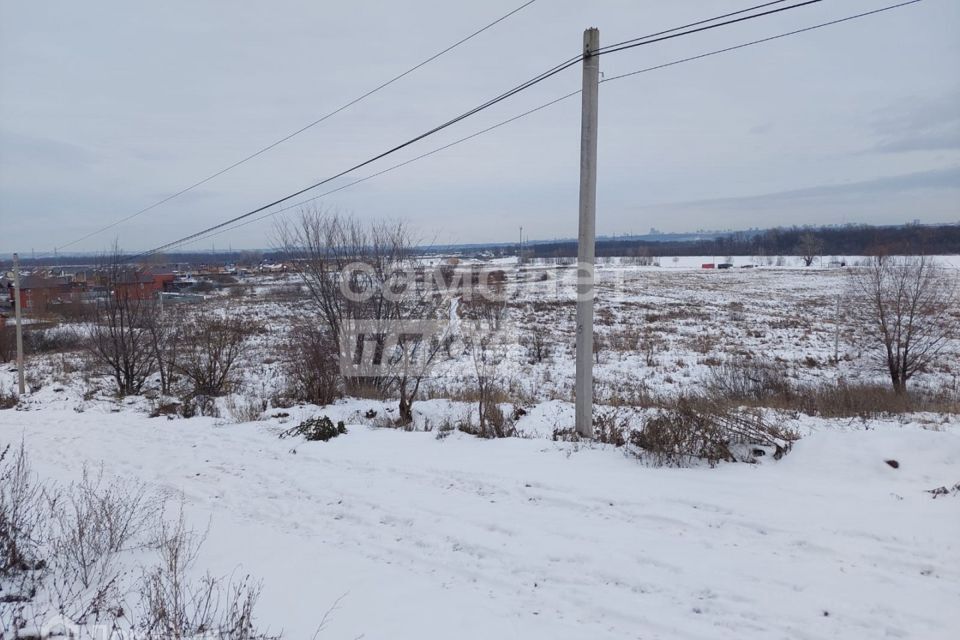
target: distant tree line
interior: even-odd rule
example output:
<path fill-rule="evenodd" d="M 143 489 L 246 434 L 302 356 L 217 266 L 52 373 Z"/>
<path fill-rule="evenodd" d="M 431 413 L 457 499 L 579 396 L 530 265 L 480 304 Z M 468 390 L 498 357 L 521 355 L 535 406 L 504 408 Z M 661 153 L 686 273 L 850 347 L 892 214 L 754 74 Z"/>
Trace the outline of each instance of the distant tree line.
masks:
<path fill-rule="evenodd" d="M 822 255 L 873 255 L 960 254 L 960 224 L 931 226 L 912 225 L 883 227 L 863 225 L 851 225 L 836 227 L 784 227 L 752 232 L 735 232 L 710 239 L 664 242 L 634 239 L 626 240 L 598 240 L 596 248 L 596 256 L 635 256 L 648 255 L 665 256 L 714 255 L 718 256 L 737 255 L 767 256 L 788 255 L 806 256 L 813 252 Z M 527 247 L 534 257 L 576 257 L 576 244 L 573 240 L 564 242 L 531 244 Z"/>
<path fill-rule="evenodd" d="M 897 226 L 848 225 L 825 227 L 799 226 L 781 227 L 760 231 L 741 231 L 696 240 L 598 239 L 595 254 L 602 257 L 625 256 L 719 256 L 736 255 L 769 256 L 794 255 L 806 258 L 812 254 L 832 256 L 857 255 L 934 255 L 960 254 L 960 224 L 926 225 L 913 224 Z M 195 266 L 205 264 L 236 264 L 243 267 L 254 267 L 262 260 L 281 261 L 288 256 L 282 251 L 227 251 L 214 253 L 199 251 L 152 256 L 146 262 L 157 265 L 185 264 Z M 532 243 L 524 247 L 525 257 L 574 257 L 578 254 L 575 239 L 547 243 Z M 61 256 L 57 259 L 32 260 L 27 256 L 20 256 L 24 266 L 44 264 L 97 265 L 103 257 L 98 255 Z M 485 251 L 500 255 L 516 255 L 516 245 L 474 245 L 471 249 L 479 254 Z"/>

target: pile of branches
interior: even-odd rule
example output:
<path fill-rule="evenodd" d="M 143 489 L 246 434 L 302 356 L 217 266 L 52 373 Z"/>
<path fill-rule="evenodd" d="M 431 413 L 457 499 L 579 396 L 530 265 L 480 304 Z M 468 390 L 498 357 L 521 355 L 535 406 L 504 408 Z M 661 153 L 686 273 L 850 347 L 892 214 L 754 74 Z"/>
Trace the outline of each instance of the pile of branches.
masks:
<path fill-rule="evenodd" d="M 335 426 L 328 416 L 324 416 L 319 418 L 311 418 L 302 422 L 298 425 L 280 433 L 280 439 L 291 437 L 302 436 L 308 441 L 328 441 L 331 439 L 347 432 L 344 422 L 340 420 Z"/>
<path fill-rule="evenodd" d="M 799 436 L 796 432 L 767 422 L 760 411 L 745 411 L 731 408 L 705 398 L 679 398 L 673 407 L 659 410 L 656 415 L 646 420 L 643 429 L 630 432 L 630 443 L 644 452 L 658 465 L 680 466 L 696 459 L 706 460 L 712 466 L 722 461 L 733 462 L 755 462 L 758 457 L 769 455 L 778 460 L 788 452 Z"/>

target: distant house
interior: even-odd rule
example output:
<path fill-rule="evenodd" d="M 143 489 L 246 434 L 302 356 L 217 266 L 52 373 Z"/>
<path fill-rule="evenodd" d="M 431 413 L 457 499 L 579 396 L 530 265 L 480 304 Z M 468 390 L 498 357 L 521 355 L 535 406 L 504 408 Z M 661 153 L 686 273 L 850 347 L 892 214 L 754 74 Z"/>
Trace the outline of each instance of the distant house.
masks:
<path fill-rule="evenodd" d="M 259 265 L 259 269 L 261 272 L 272 273 L 285 273 L 287 270 L 287 266 L 283 263 L 268 263 L 264 262 Z"/>
<path fill-rule="evenodd" d="M 159 293 L 170 289 L 175 277 L 172 273 L 157 273 L 150 271 L 131 270 L 122 273 L 116 282 L 112 284 L 114 295 L 143 300 L 155 298 Z"/>
<path fill-rule="evenodd" d="M 47 312 L 54 305 L 82 302 L 87 283 L 74 281 L 68 277 L 54 277 L 42 275 L 27 275 L 22 278 L 20 284 L 20 299 L 16 300 L 14 283 L 8 283 L 8 298 L 13 306 L 19 303 L 21 310 L 25 313 L 40 314 Z"/>

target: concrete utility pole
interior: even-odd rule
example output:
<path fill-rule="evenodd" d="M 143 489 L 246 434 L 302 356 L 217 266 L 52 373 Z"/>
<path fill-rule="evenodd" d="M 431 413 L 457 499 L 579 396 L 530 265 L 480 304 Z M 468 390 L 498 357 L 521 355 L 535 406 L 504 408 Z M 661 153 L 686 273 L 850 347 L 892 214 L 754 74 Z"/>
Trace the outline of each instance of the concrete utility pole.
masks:
<path fill-rule="evenodd" d="M 575 424 L 577 432 L 584 437 L 593 437 L 593 324 L 595 285 L 595 239 L 599 68 L 599 58 L 595 53 L 600 47 L 599 29 L 591 28 L 584 31 L 581 138 L 578 252 L 577 279 L 577 322 L 576 343 Z"/>
<path fill-rule="evenodd" d="M 835 324 L 834 357 L 833 359 L 835 364 L 839 364 L 839 344 L 840 324 L 841 294 L 838 292 L 837 297 L 834 324 Z"/>
<path fill-rule="evenodd" d="M 21 396 L 25 393 L 24 362 L 22 333 L 21 310 L 20 279 L 19 258 L 17 253 L 13 253 L 13 260 L 14 290 L 15 309 L 16 337 L 18 384 L 19 393 Z"/>

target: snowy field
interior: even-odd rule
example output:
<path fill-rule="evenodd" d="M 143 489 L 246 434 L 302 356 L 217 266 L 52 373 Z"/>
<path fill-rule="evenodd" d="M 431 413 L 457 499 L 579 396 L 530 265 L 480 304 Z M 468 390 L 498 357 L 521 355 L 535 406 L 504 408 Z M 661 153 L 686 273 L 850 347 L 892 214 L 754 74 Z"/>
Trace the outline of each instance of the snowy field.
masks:
<path fill-rule="evenodd" d="M 263 580 L 259 622 L 292 638 L 310 638 L 327 610 L 337 604 L 320 638 L 758 638 L 952 638 L 960 624 L 960 497 L 933 499 L 928 490 L 960 480 L 960 436 L 955 425 L 942 431 L 889 422 L 816 429 L 779 463 L 687 469 L 648 468 L 608 447 L 585 447 L 536 439 L 479 440 L 459 433 L 439 441 L 434 435 L 351 425 L 349 433 L 326 443 L 296 443 L 276 438 L 276 421 L 219 426 L 210 418 L 168 422 L 127 411 L 91 410 L 81 413 L 61 408 L 0 412 L 0 431 L 6 441 L 24 437 L 39 474 L 64 481 L 77 480 L 83 463 L 104 464 L 108 473 L 139 479 L 160 490 L 185 494 L 192 525 L 210 530 L 199 563 L 218 575 L 251 573 Z M 896 458 L 898 470 L 883 463 Z"/>
<path fill-rule="evenodd" d="M 216 575 L 251 575 L 262 581 L 257 625 L 295 640 L 315 638 L 759 639 L 954 638 L 960 625 L 960 495 L 948 491 L 960 482 L 960 416 L 925 413 L 828 419 L 781 411 L 771 417 L 802 436 L 780 461 L 659 468 L 609 445 L 552 441 L 549 434 L 572 425 L 572 284 L 551 265 L 504 266 L 518 285 L 507 310 L 510 353 L 500 372 L 512 403 L 525 409 L 516 425 L 521 437 L 485 441 L 456 431 L 441 437 L 438 425 L 470 417 L 469 370 L 463 360 L 444 361 L 414 409 L 417 431 L 383 428 L 381 420 L 396 410 L 396 403 L 354 398 L 326 407 L 269 408 L 256 422 L 241 422 L 221 398 L 221 417 L 150 418 L 153 401 L 143 397 L 114 400 L 105 380 L 83 374 L 67 355 L 45 356 L 32 363 L 35 389 L 14 409 L 0 411 L 0 444 L 23 442 L 39 477 L 62 485 L 80 479 L 85 464 L 183 502 L 189 525 L 209 532 L 196 565 Z M 694 390 L 729 357 L 765 358 L 798 384 L 830 380 L 885 382 L 834 309 L 846 290 L 845 270 L 789 265 L 711 272 L 696 268 L 709 258 L 662 259 L 660 268 L 611 263 L 602 268 L 598 304 L 597 402 L 600 409 L 630 409 L 645 397 Z M 249 283 L 250 295 L 223 297 L 231 312 L 268 323 L 247 360 L 237 398 L 268 399 L 280 380 L 270 353 L 289 322 L 304 314 L 304 303 L 272 294 L 294 281 L 280 277 Z M 346 422 L 347 433 L 325 443 L 277 437 L 302 419 L 322 415 Z M 917 388 L 957 391 L 958 361 L 953 357 L 916 379 Z M 532 330 L 549 336 L 549 356 L 532 359 L 526 341 Z M 6 365 L 0 371 L 0 388 L 11 388 L 16 374 Z M 128 557 L 131 572 L 143 558 Z"/>

